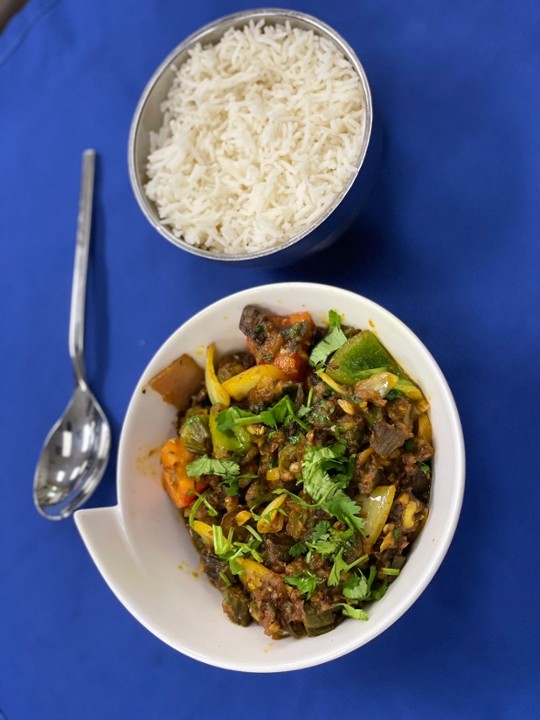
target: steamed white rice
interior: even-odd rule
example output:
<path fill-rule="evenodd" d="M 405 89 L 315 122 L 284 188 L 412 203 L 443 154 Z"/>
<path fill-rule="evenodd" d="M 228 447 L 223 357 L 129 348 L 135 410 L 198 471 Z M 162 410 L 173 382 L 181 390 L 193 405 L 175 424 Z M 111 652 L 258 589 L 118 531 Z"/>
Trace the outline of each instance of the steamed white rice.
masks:
<path fill-rule="evenodd" d="M 177 237 L 194 246 L 219 253 L 246 254 L 273 248 L 300 232 L 322 215 L 356 170 L 365 130 L 365 100 L 362 86 L 354 68 L 333 43 L 309 31 L 285 25 L 265 25 L 263 21 L 237 29 L 230 29 L 216 45 L 196 46 L 176 73 L 170 92 L 162 105 L 163 125 L 157 133 L 151 133 L 151 151 L 147 164 L 148 182 L 145 188 L 148 197 L 155 203 L 161 219 Z"/>

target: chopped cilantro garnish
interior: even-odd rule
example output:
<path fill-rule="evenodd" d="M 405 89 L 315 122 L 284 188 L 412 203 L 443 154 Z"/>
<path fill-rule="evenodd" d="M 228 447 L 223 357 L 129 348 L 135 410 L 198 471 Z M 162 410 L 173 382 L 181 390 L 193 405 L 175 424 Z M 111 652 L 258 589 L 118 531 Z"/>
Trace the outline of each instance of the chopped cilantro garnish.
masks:
<path fill-rule="evenodd" d="M 231 528 L 226 538 L 220 525 L 212 525 L 213 534 L 214 550 L 215 554 L 223 560 L 228 560 L 230 569 L 233 574 L 239 574 L 241 570 L 235 560 L 241 557 L 251 556 L 257 562 L 262 563 L 263 559 L 258 550 L 262 542 L 256 536 L 260 537 L 254 530 L 255 536 L 247 542 L 233 541 L 233 529 Z"/>
<path fill-rule="evenodd" d="M 288 395 L 284 395 L 276 404 L 256 414 L 241 409 L 235 406 L 233 406 L 219 413 L 216 418 L 217 427 L 219 431 L 225 432 L 239 426 L 249 425 L 258 423 L 270 426 L 275 429 L 280 424 L 285 424 L 294 421 L 305 430 L 309 429 L 298 416 L 294 409 L 292 401 Z"/>
<path fill-rule="evenodd" d="M 334 558 L 334 562 L 328 578 L 327 584 L 331 586 L 335 586 L 339 585 L 341 579 L 341 575 L 349 571 L 354 567 L 366 561 L 368 557 L 366 554 L 358 558 L 351 563 L 347 563 L 343 558 L 343 548 L 342 546 Z"/>
<path fill-rule="evenodd" d="M 316 575 L 309 571 L 304 571 L 284 578 L 285 583 L 297 588 L 301 594 L 305 594 L 308 598 L 312 596 L 316 589 L 318 580 Z"/>
<path fill-rule="evenodd" d="M 400 572 L 401 571 L 397 568 L 386 568 L 386 567 L 381 569 L 382 574 L 384 574 L 390 576 L 397 576 Z"/>
<path fill-rule="evenodd" d="M 342 613 L 346 616 L 358 620 L 368 620 L 369 616 L 368 616 L 367 612 L 360 608 L 356 608 L 349 605 L 345 603 L 339 603 L 338 606 L 342 608 Z"/>
<path fill-rule="evenodd" d="M 331 525 L 329 521 L 320 521 L 310 534 L 306 541 L 309 552 L 307 556 L 308 563 L 314 554 L 319 554 L 324 558 L 336 552 L 340 544 L 339 540 L 332 531 Z"/>
<path fill-rule="evenodd" d="M 344 582 L 343 587 L 343 593 L 346 598 L 352 601 L 364 601 L 369 599 L 373 582 L 376 576 L 376 567 L 371 565 L 369 575 L 367 578 L 360 570 Z"/>
<path fill-rule="evenodd" d="M 256 540 L 262 543 L 263 539 L 261 535 L 251 526 L 246 524 L 244 526 Z"/>
<path fill-rule="evenodd" d="M 427 478 L 431 477 L 431 469 L 429 465 L 423 462 L 419 461 L 418 463 L 417 461 L 417 465 Z"/>
<path fill-rule="evenodd" d="M 243 566 L 238 562 L 237 561 L 237 557 L 232 557 L 229 561 L 229 569 L 232 575 L 241 575 L 243 571 Z"/>
<path fill-rule="evenodd" d="M 260 563 L 264 561 L 258 550 L 260 543 L 253 538 L 246 543 L 237 541 L 233 542 L 233 553 L 229 560 L 233 560 L 239 557 L 251 556 L 255 560 Z"/>
<path fill-rule="evenodd" d="M 345 343 L 347 339 L 341 328 L 341 316 L 336 312 L 330 309 L 329 314 L 329 330 L 327 334 L 314 348 L 310 355 L 309 360 L 310 364 L 314 367 L 319 367 L 323 366 L 328 356 L 334 352 Z"/>
<path fill-rule="evenodd" d="M 376 601 L 382 598 L 386 592 L 388 588 L 388 583 L 384 582 L 372 590 L 370 600 Z"/>
<path fill-rule="evenodd" d="M 318 522 L 310 534 L 309 539 L 310 543 L 317 543 L 322 540 L 327 540 L 331 529 L 331 524 L 328 520 L 324 520 Z"/>
<path fill-rule="evenodd" d="M 193 521 L 195 520 L 196 514 L 201 505 L 204 504 L 206 507 L 209 515 L 213 517 L 217 516 L 218 512 L 211 504 L 206 497 L 209 491 L 207 489 L 204 493 L 200 494 L 196 493 L 194 490 L 193 493 L 198 495 L 197 499 L 196 499 L 191 508 L 189 516 L 188 523 L 190 527 L 193 525 Z"/>
<path fill-rule="evenodd" d="M 337 443 L 330 447 L 308 446 L 302 463 L 304 488 L 309 495 L 324 509 L 331 515 L 346 523 L 349 527 L 361 531 L 365 522 L 360 517 L 360 507 L 342 490 L 348 486 L 352 476 L 353 466 L 353 458 L 345 456 L 346 446 L 341 443 Z"/>
<path fill-rule="evenodd" d="M 215 554 L 222 557 L 233 551 L 233 543 L 232 539 L 233 535 L 233 528 L 230 529 L 227 537 L 225 537 L 221 526 L 216 524 L 212 525 L 214 550 Z"/>
<path fill-rule="evenodd" d="M 298 417 L 303 418 L 310 414 L 312 409 L 313 391 L 313 387 L 311 387 L 309 391 L 306 403 L 301 405 L 298 411 Z"/>
<path fill-rule="evenodd" d="M 306 553 L 307 549 L 306 545 L 302 542 L 298 541 L 291 546 L 289 550 L 289 555 L 294 558 L 298 557 Z"/>
<path fill-rule="evenodd" d="M 238 463 L 231 460 L 224 459 L 224 460 L 212 458 L 205 455 L 187 465 L 187 473 L 188 477 L 197 477 L 203 475 L 209 475 L 211 474 L 225 477 L 238 474 L 240 469 Z"/>
<path fill-rule="evenodd" d="M 188 465 L 186 469 L 188 477 L 199 477 L 202 475 L 216 475 L 223 478 L 223 483 L 226 487 L 226 491 L 227 495 L 237 495 L 239 490 L 238 481 L 242 478 L 246 478 L 255 477 L 255 475 L 244 474 L 240 476 L 240 471 L 239 464 L 233 460 L 225 459 L 217 459 L 204 455 Z"/>

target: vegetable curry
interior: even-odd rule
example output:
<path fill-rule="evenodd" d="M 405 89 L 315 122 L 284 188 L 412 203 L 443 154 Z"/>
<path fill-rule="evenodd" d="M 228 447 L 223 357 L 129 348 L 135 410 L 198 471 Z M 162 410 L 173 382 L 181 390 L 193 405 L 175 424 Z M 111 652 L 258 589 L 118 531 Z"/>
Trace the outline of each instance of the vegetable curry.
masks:
<path fill-rule="evenodd" d="M 330 631 L 346 617 L 367 621 L 369 604 L 379 599 L 401 571 L 413 541 L 425 523 L 430 492 L 433 445 L 428 401 L 372 332 L 344 326 L 338 313 L 330 310 L 327 328 L 316 327 L 307 311 L 278 317 L 257 306 L 245 306 L 239 326 L 246 337 L 246 350 L 216 358 L 215 345 L 208 346 L 204 371 L 186 354 L 149 382 L 169 403 L 182 396 L 178 417 L 178 435 L 164 443 L 161 454 L 164 489 L 182 513 L 208 578 L 223 593 L 223 609 L 232 622 L 245 626 L 256 620 L 271 638 L 313 636 Z"/>

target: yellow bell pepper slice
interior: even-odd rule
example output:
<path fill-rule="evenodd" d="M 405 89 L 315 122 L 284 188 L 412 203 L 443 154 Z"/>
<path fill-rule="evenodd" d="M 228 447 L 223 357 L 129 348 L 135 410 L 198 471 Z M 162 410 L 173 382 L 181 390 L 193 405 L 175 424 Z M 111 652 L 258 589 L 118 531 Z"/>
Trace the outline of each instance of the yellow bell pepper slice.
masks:
<path fill-rule="evenodd" d="M 282 380 L 286 380 L 287 376 L 278 368 L 273 365 L 265 364 L 252 367 L 224 381 L 221 387 L 236 401 L 240 401 L 246 398 L 250 391 L 256 387 L 262 379 L 268 378 L 275 381 Z"/>
<path fill-rule="evenodd" d="M 432 428 L 429 416 L 426 412 L 419 416 L 418 421 L 418 437 L 423 440 L 430 444 L 433 444 Z"/>
<path fill-rule="evenodd" d="M 219 382 L 215 369 L 215 346 L 212 342 L 207 348 L 205 372 L 205 382 L 207 391 L 212 405 L 220 405 L 228 407 L 230 403 L 230 397 L 228 393 Z"/>
<path fill-rule="evenodd" d="M 193 529 L 201 538 L 205 544 L 209 546 L 213 546 L 213 533 L 212 526 L 202 521 L 194 520 L 192 524 Z"/>
<path fill-rule="evenodd" d="M 338 383 L 323 370 L 316 371 L 316 373 L 320 379 L 324 381 L 327 385 L 337 393 L 341 395 L 346 395 L 348 392 L 346 388 Z"/>
<path fill-rule="evenodd" d="M 251 519 L 252 515 L 250 511 L 246 510 L 241 510 L 243 511 L 238 512 L 234 519 L 236 524 L 239 526 L 243 526 L 244 525 Z"/>
<path fill-rule="evenodd" d="M 242 583 L 249 591 L 252 591 L 259 587 L 264 576 L 277 575 L 260 563 L 249 558 L 236 558 L 235 562 L 241 569 L 239 576 Z"/>

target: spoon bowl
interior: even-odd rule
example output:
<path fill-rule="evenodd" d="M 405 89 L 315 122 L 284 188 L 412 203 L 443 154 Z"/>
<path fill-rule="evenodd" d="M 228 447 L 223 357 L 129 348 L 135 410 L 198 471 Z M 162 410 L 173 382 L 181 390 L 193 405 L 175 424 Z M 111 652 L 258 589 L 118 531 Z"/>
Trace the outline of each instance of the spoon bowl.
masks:
<path fill-rule="evenodd" d="M 69 349 L 75 376 L 75 391 L 63 415 L 52 428 L 45 441 L 36 469 L 34 479 L 34 503 L 39 513 L 47 519 L 58 520 L 68 517 L 88 500 L 100 481 L 108 464 L 111 442 L 111 433 L 108 421 L 98 402 L 90 390 L 86 381 L 84 358 L 84 326 L 86 283 L 91 233 L 91 223 L 95 166 L 95 150 L 86 150 L 83 154 L 82 175 L 72 293 L 69 334 Z"/>
<path fill-rule="evenodd" d="M 40 514 L 50 519 L 61 519 L 67 517 L 90 497 L 100 481 L 107 467 L 110 452 L 111 436 L 109 424 L 101 407 L 87 386 L 78 385 L 64 413 L 51 430 L 45 442 L 36 470 L 34 486 L 34 502 Z"/>

